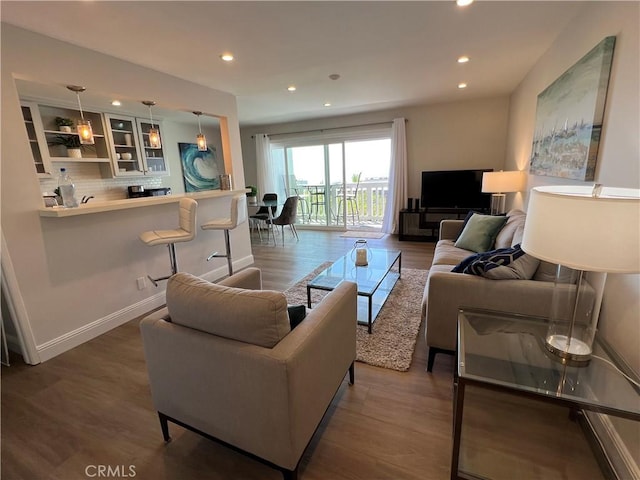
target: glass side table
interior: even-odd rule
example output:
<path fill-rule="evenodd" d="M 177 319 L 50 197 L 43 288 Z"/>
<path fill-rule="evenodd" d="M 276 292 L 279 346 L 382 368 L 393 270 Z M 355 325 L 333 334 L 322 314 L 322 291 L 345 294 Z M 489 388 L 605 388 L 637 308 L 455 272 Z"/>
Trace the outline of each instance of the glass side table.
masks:
<path fill-rule="evenodd" d="M 451 480 L 488 478 L 470 471 L 461 458 L 461 438 L 465 400 L 465 390 L 468 386 L 502 392 L 567 407 L 573 412 L 588 410 L 638 421 L 640 417 L 640 390 L 615 368 L 599 358 L 594 358 L 585 366 L 574 366 L 563 364 L 543 346 L 548 323 L 544 319 L 514 314 L 468 309 L 459 310 L 458 324 L 457 366 L 454 377 L 454 409 L 453 448 L 451 466 Z M 603 339 L 596 335 L 594 355 L 610 361 L 626 374 L 638 382 L 636 377 L 613 352 Z M 525 457 L 528 452 L 520 452 Z"/>

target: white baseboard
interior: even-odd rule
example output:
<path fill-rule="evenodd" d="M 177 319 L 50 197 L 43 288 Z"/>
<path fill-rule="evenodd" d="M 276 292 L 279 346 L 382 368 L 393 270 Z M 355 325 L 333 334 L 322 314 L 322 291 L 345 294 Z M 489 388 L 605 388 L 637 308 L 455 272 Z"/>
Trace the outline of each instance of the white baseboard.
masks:
<path fill-rule="evenodd" d="M 111 330 L 165 304 L 165 290 L 162 291 L 135 304 L 131 305 L 97 320 L 42 344 L 36 347 L 41 362 L 48 360 Z M 201 278 L 211 281 L 215 281 L 228 275 L 228 269 L 226 265 L 205 273 Z M 239 270 L 253 264 L 255 259 L 250 255 L 233 262 L 234 269 Z"/>
<path fill-rule="evenodd" d="M 37 346 L 38 353 L 42 362 L 50 359 L 111 330 L 148 312 L 161 306 L 165 303 L 165 291 L 160 292 L 137 303 L 124 308 L 56 338 Z"/>

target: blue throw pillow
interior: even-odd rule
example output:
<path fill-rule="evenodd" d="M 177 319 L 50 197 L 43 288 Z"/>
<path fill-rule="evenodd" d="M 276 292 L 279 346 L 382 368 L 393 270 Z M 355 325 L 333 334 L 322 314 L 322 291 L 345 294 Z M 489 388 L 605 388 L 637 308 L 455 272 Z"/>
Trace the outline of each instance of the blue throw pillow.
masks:
<path fill-rule="evenodd" d="M 470 256 L 454 267 L 453 272 L 482 276 L 488 278 L 497 280 L 504 279 L 531 279 L 535 273 L 540 263 L 538 259 L 525 253 L 519 244 L 510 248 L 502 248 L 482 253 L 478 253 Z"/>

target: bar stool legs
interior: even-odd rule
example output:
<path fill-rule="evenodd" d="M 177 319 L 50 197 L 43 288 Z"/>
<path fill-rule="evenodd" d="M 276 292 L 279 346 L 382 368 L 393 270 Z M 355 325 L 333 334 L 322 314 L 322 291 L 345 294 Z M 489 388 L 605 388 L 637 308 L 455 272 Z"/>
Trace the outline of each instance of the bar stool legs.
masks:
<path fill-rule="evenodd" d="M 230 240 L 229 229 L 224 229 L 225 244 L 226 254 L 219 254 L 218 252 L 214 252 L 205 259 L 209 261 L 214 258 L 226 258 L 228 265 L 229 276 L 233 275 L 233 271 Z"/>

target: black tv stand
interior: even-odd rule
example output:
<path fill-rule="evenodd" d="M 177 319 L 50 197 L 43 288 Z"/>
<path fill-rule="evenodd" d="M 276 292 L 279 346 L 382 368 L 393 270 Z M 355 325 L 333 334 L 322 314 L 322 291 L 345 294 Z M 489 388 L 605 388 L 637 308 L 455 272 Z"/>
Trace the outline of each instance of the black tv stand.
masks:
<path fill-rule="evenodd" d="M 438 240 L 439 234 L 440 222 L 445 219 L 464 219 L 469 211 L 471 210 L 483 213 L 487 213 L 486 209 L 482 208 L 458 208 L 454 207 L 448 208 L 439 208 L 432 207 L 416 210 L 410 210 L 404 209 L 400 211 L 399 220 L 399 241 L 415 241 L 434 242 Z"/>

